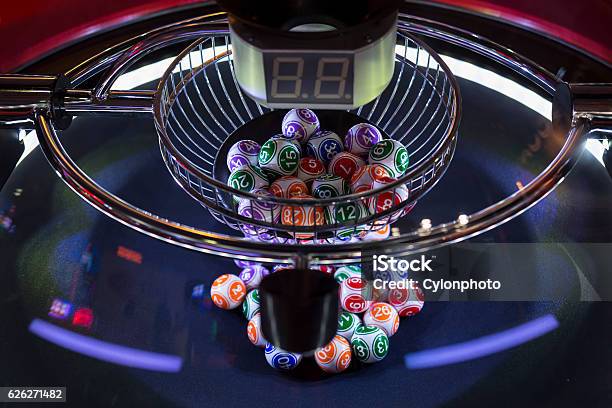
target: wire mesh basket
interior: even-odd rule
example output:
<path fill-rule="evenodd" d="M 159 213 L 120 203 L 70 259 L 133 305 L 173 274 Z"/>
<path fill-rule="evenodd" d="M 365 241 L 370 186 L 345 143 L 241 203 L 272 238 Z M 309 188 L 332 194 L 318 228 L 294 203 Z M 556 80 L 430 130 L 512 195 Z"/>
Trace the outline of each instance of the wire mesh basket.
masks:
<path fill-rule="evenodd" d="M 352 111 L 331 111 L 322 113 L 321 127 L 342 134 L 353 124 L 363 122 L 374 124 L 385 136 L 403 142 L 409 153 L 410 163 L 404 175 L 372 190 L 330 198 L 283 198 L 238 190 L 227 185 L 226 157 L 229 147 L 247 132 L 255 140 L 262 143 L 279 130 L 283 111 L 273 111 L 258 104 L 242 93 L 234 74 L 231 40 L 228 33 L 205 37 L 197 41 L 180 54 L 166 71 L 160 82 L 154 103 L 154 115 L 162 154 L 168 170 L 183 189 L 208 209 L 217 220 L 243 232 L 247 236 L 264 241 L 329 243 L 363 237 L 369 232 L 382 228 L 408 213 L 415 203 L 435 185 L 448 167 L 454 152 L 457 138 L 455 122 L 458 109 L 458 89 L 452 74 L 437 54 L 419 40 L 400 30 L 397 37 L 394 75 L 390 84 L 380 96 L 366 105 Z M 252 124 L 267 116 L 277 117 L 278 128 L 261 131 Z M 346 211 L 353 215 L 343 218 L 331 216 L 339 211 Z M 371 206 L 372 202 L 384 204 Z"/>

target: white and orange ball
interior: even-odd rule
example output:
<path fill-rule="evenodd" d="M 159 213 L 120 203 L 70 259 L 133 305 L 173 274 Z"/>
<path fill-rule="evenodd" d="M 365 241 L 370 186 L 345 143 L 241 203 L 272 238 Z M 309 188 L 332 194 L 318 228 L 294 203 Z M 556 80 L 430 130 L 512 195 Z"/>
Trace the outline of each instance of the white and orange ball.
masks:
<path fill-rule="evenodd" d="M 297 140 L 300 143 L 305 143 L 307 139 L 319 129 L 319 119 L 313 111 L 309 109 L 292 109 L 286 113 L 282 121 L 282 131 L 285 137 Z"/>
<path fill-rule="evenodd" d="M 323 208 L 319 206 L 302 204 L 298 201 L 308 199 L 312 199 L 312 197 L 307 195 L 297 195 L 290 198 L 297 201 L 295 205 L 286 205 L 282 207 L 281 218 L 282 225 L 299 227 L 308 226 L 319 226 L 325 224 L 325 214 Z M 297 232 L 292 234 L 295 238 L 302 239 L 312 238 L 315 234 L 307 232 Z"/>
<path fill-rule="evenodd" d="M 418 285 L 414 284 L 414 285 L 401 289 L 397 288 L 389 290 L 388 301 L 397 311 L 400 317 L 412 316 L 417 314 L 423 309 L 425 298 L 423 293 Z"/>
<path fill-rule="evenodd" d="M 383 137 L 380 131 L 373 125 L 366 123 L 360 123 L 351 127 L 348 131 L 345 137 L 345 149 L 354 154 L 362 156 L 367 156 L 370 150 L 374 145 L 383 140 Z"/>
<path fill-rule="evenodd" d="M 267 343 L 265 349 L 265 356 L 268 364 L 277 369 L 284 370 L 291 370 L 297 367 L 297 365 L 302 361 L 302 355 L 298 353 L 289 352 L 279 348 L 275 346 L 270 343 Z"/>
<path fill-rule="evenodd" d="M 309 190 L 305 182 L 297 177 L 291 176 L 283 176 L 274 181 L 270 186 L 269 190 L 271 194 L 277 197 L 284 198 L 289 198 L 296 195 L 305 195 L 309 193 Z"/>
<path fill-rule="evenodd" d="M 330 373 L 338 373 L 344 371 L 349 367 L 351 360 L 351 347 L 349 341 L 340 335 L 336 335 L 329 344 L 316 350 L 315 355 L 315 360 L 318 366 L 324 371 Z"/>
<path fill-rule="evenodd" d="M 250 342 L 254 345 L 258 347 L 266 347 L 267 341 L 263 338 L 261 328 L 261 320 L 260 313 L 256 313 L 249 321 L 247 327 L 247 335 Z"/>
<path fill-rule="evenodd" d="M 220 276 L 212 283 L 210 293 L 213 303 L 220 308 L 228 310 L 238 307 L 243 301 L 246 295 L 246 286 L 238 276 L 231 274 L 225 274 Z"/>
<path fill-rule="evenodd" d="M 374 302 L 364 314 L 363 321 L 366 326 L 373 326 L 381 328 L 386 334 L 389 337 L 393 336 L 397 331 L 399 327 L 399 315 L 395 308 L 388 303 L 380 302 Z"/>
<path fill-rule="evenodd" d="M 304 157 L 300 159 L 297 172 L 297 177 L 303 181 L 308 185 L 315 179 L 321 175 L 325 174 L 326 170 L 324 164 L 319 160 L 313 157 Z"/>
<path fill-rule="evenodd" d="M 340 152 L 333 157 L 330 162 L 328 166 L 328 173 L 336 175 L 346 180 L 350 180 L 353 174 L 361 167 L 365 166 L 366 162 L 360 157 L 354 154 L 347 152 Z"/>
<path fill-rule="evenodd" d="M 405 147 L 401 142 L 391 139 L 384 139 L 373 146 L 369 152 L 368 162 L 371 164 L 377 164 L 383 166 L 389 173 L 393 177 L 398 178 L 404 175 L 404 174 L 408 168 L 409 160 L 409 154 Z"/>
<path fill-rule="evenodd" d="M 371 190 L 373 181 L 386 177 L 390 177 L 389 173 L 384 167 L 377 165 L 367 165 L 358 169 L 352 176 L 349 182 L 350 188 L 351 193 L 358 193 Z"/>
<path fill-rule="evenodd" d="M 354 332 L 358 326 L 362 324 L 360 317 L 356 314 L 344 311 L 342 311 L 338 317 L 338 325 L 337 334 L 341 336 L 350 341 Z"/>
<path fill-rule="evenodd" d="M 340 283 L 339 296 L 341 305 L 344 310 L 353 313 L 361 313 L 367 310 L 370 306 L 372 302 L 372 286 L 365 280 L 359 277 L 350 277 Z"/>
<path fill-rule="evenodd" d="M 262 265 L 256 264 L 257 265 L 247 266 L 240 272 L 239 276 L 246 286 L 247 290 L 257 289 L 263 278 L 270 273 L 268 269 Z"/>
<path fill-rule="evenodd" d="M 226 159 L 227 166 L 230 172 L 243 165 L 249 164 L 254 166 L 258 166 L 258 156 L 261 146 L 256 142 L 252 140 L 240 140 L 231 146 L 227 154 L 227 161 Z"/>

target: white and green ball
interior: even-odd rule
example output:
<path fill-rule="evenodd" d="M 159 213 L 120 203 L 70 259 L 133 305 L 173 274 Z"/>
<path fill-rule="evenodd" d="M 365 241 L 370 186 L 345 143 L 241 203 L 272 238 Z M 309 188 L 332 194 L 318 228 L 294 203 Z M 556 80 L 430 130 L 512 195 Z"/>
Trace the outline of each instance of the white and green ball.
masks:
<path fill-rule="evenodd" d="M 276 177 L 280 176 L 293 175 L 297 170 L 300 158 L 300 151 L 295 142 L 281 138 L 272 138 L 262 145 L 258 158 L 259 167 L 269 174 Z"/>
<path fill-rule="evenodd" d="M 351 344 L 353 351 L 353 355 L 360 361 L 364 363 L 372 363 L 381 361 L 387 356 L 389 349 L 389 338 L 381 328 L 377 327 L 361 325 L 355 331 L 351 339 Z"/>
<path fill-rule="evenodd" d="M 334 279 L 339 283 L 351 277 L 357 277 L 362 278 L 362 271 L 360 267 L 355 265 L 346 265 L 336 269 L 334 273 Z"/>
<path fill-rule="evenodd" d="M 398 178 L 404 175 L 408 167 L 409 161 L 409 155 L 407 150 L 401 142 L 391 139 L 384 139 L 376 144 L 370 149 L 368 163 L 371 165 L 377 164 L 383 166 L 389 173 L 393 177 Z"/>
<path fill-rule="evenodd" d="M 337 334 L 342 336 L 350 341 L 357 327 L 359 327 L 362 323 L 360 317 L 356 314 L 344 311 L 342 311 L 338 317 L 338 325 Z"/>
<path fill-rule="evenodd" d="M 260 302 L 259 293 L 258 289 L 254 289 L 248 292 L 242 305 L 242 310 L 243 314 L 247 320 L 251 320 L 260 310 Z"/>
<path fill-rule="evenodd" d="M 326 222 L 329 224 L 346 224 L 350 225 L 344 228 L 339 228 L 336 232 L 336 236 L 341 240 L 348 240 L 353 236 L 365 231 L 370 228 L 364 224 L 360 224 L 360 220 L 365 220 L 370 214 L 367 206 L 360 201 L 356 202 L 343 202 L 333 205 L 328 206 L 326 209 Z"/>
<path fill-rule="evenodd" d="M 239 166 L 239 167 L 232 171 L 228 179 L 228 185 L 233 188 L 242 191 L 249 192 L 256 189 L 268 187 L 269 183 L 266 175 L 259 167 L 248 164 Z"/>
<path fill-rule="evenodd" d="M 349 191 L 348 183 L 342 177 L 330 174 L 325 174 L 318 177 L 313 181 L 311 189 L 313 197 L 321 199 L 337 197 L 347 194 Z"/>

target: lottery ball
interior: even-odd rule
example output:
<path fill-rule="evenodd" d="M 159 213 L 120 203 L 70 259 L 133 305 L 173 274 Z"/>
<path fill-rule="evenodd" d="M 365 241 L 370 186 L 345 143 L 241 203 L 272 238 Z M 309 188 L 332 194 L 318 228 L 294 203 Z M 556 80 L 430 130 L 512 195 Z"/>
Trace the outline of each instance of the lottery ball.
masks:
<path fill-rule="evenodd" d="M 391 177 L 399 178 L 406 172 L 409 162 L 409 156 L 408 152 L 402 143 L 398 141 L 390 139 L 386 139 L 377 143 L 370 149 L 369 156 L 369 163 L 383 166 L 389 173 Z"/>
<path fill-rule="evenodd" d="M 286 137 L 297 140 L 299 143 L 303 143 L 313 134 L 319 129 L 319 120 L 314 112 L 309 109 L 291 109 L 284 117 L 282 121 L 282 132 Z"/>
<path fill-rule="evenodd" d="M 254 199 L 243 199 L 239 201 L 237 212 L 240 216 L 258 221 L 274 224 L 280 222 L 281 210 L 281 206 L 278 204 L 273 202 Z M 257 236 L 268 233 L 268 229 L 262 226 L 241 222 L 239 226 L 243 233 L 247 236 Z M 273 196 L 266 189 L 257 189 L 250 192 L 254 194 L 264 196 Z"/>
<path fill-rule="evenodd" d="M 342 336 L 336 335 L 329 344 L 316 350 L 315 355 L 315 360 L 318 366 L 324 371 L 330 373 L 338 373 L 347 369 L 351 361 L 351 347 L 349 341 Z"/>
<path fill-rule="evenodd" d="M 362 272 L 360 267 L 352 265 L 346 265 L 348 266 L 343 266 L 336 269 L 334 273 L 334 278 L 336 282 L 341 283 L 350 277 L 355 277 L 362 278 Z"/>
<path fill-rule="evenodd" d="M 348 185 L 345 179 L 338 176 L 329 174 L 325 174 L 316 178 L 313 182 L 312 187 L 312 193 L 313 197 L 321 199 L 327 198 L 338 197 L 348 193 Z"/>
<path fill-rule="evenodd" d="M 361 156 L 367 156 L 371 148 L 379 142 L 383 140 L 383 137 L 380 131 L 373 125 L 366 123 L 359 123 L 350 128 L 345 137 L 345 149 L 349 152 Z"/>
<path fill-rule="evenodd" d="M 325 174 L 325 167 L 323 163 L 319 160 L 313 157 L 304 157 L 300 159 L 297 172 L 297 177 L 309 185 L 313 180 L 322 175 Z"/>
<path fill-rule="evenodd" d="M 366 241 L 381 241 L 386 239 L 390 236 L 391 232 L 391 225 L 387 224 L 377 228 L 372 228 L 369 230 L 367 230 L 365 235 L 362 239 Z"/>
<path fill-rule="evenodd" d="M 348 278 L 340 283 L 339 296 L 342 308 L 346 311 L 353 313 L 361 313 L 367 310 L 372 302 L 372 286 L 360 277 L 353 276 Z"/>
<path fill-rule="evenodd" d="M 295 368 L 300 362 L 302 358 L 301 354 L 286 351 L 276 347 L 270 343 L 267 343 L 265 349 L 265 356 L 268 364 L 274 368 L 284 370 L 291 370 Z"/>
<path fill-rule="evenodd" d="M 292 176 L 283 176 L 274 181 L 270 186 L 269 191 L 275 196 L 283 198 L 289 198 L 296 195 L 304 195 L 309 193 L 308 187 L 306 185 L 302 180 L 296 177 Z"/>
<path fill-rule="evenodd" d="M 307 156 L 313 157 L 321 161 L 325 165 L 327 166 L 333 157 L 337 154 L 343 151 L 343 144 L 341 139 L 336 133 L 329 131 L 319 131 L 309 138 L 306 145 L 306 150 Z"/>
<path fill-rule="evenodd" d="M 239 277 L 245 285 L 247 290 L 251 290 L 257 288 L 261 282 L 262 279 L 270 273 L 268 269 L 261 265 L 254 265 L 245 267 L 240 273 Z"/>
<path fill-rule="evenodd" d="M 397 331 L 399 327 L 399 315 L 395 308 L 388 303 L 380 302 L 374 302 L 364 314 L 363 321 L 366 326 L 371 326 L 378 327 L 383 330 L 388 337 L 393 336 Z"/>
<path fill-rule="evenodd" d="M 416 315 L 421 311 L 424 305 L 424 294 L 418 285 L 414 284 L 406 288 L 399 289 L 397 288 L 389 290 L 388 301 L 398 312 L 399 316 L 403 317 Z"/>
<path fill-rule="evenodd" d="M 277 134 L 271 137 L 270 139 L 272 140 L 281 139 L 285 141 L 287 141 L 294 145 L 298 150 L 301 158 L 303 155 L 303 151 L 302 146 L 298 141 L 294 139 L 288 138 L 284 135 L 281 133 L 282 134 Z"/>
<path fill-rule="evenodd" d="M 268 186 L 268 179 L 266 175 L 259 167 L 248 164 L 236 168 L 234 171 L 232 171 L 228 179 L 228 185 L 233 188 L 239 190 L 249 192 L 255 189 L 264 188 Z"/>
<path fill-rule="evenodd" d="M 260 313 L 256 313 L 249 321 L 247 327 L 247 335 L 249 339 L 252 344 L 258 347 L 266 347 L 267 341 L 263 338 L 261 328 L 261 322 Z"/>
<path fill-rule="evenodd" d="M 252 140 L 241 140 L 231 146 L 227 154 L 227 166 L 230 172 L 243 165 L 250 164 L 254 166 L 258 165 L 258 156 L 261 146 L 256 142 Z"/>
<path fill-rule="evenodd" d="M 361 167 L 366 165 L 365 161 L 360 157 L 354 154 L 347 152 L 340 152 L 333 157 L 330 162 L 328 168 L 328 173 L 336 175 L 341 177 L 346 180 L 350 180 L 353 174 Z"/>
<path fill-rule="evenodd" d="M 298 165 L 300 158 L 300 152 L 296 144 L 288 140 L 280 138 L 273 138 L 263 144 L 258 156 L 258 161 L 260 168 L 270 175 L 275 176 L 293 175 L 297 170 Z"/>
<path fill-rule="evenodd" d="M 281 217 L 281 221 L 283 225 L 300 227 L 307 226 L 324 225 L 325 221 L 324 211 L 322 207 L 302 204 L 297 201 L 307 199 L 312 199 L 312 197 L 307 195 L 298 195 L 291 197 L 292 200 L 296 200 L 296 205 L 286 205 L 282 207 Z M 302 239 L 312 238 L 314 233 L 298 232 L 292 234 L 295 238 Z"/>
<path fill-rule="evenodd" d="M 398 206 L 408 200 L 409 196 L 409 191 L 405 184 L 401 184 L 397 186 L 390 188 L 386 191 L 374 195 L 369 202 L 369 209 L 374 214 L 379 214 Z M 374 181 L 372 184 L 373 189 L 382 188 L 397 181 L 394 178 L 384 177 Z M 392 213 L 392 223 L 404 213 L 403 207 L 400 212 Z"/>
<path fill-rule="evenodd" d="M 361 320 L 357 314 L 346 312 L 344 311 L 339 314 L 338 319 L 338 325 L 337 334 L 341 336 L 350 341 L 354 332 L 358 326 L 362 324 Z"/>
<path fill-rule="evenodd" d="M 326 220 L 328 224 L 340 224 L 344 225 L 348 224 L 348 226 L 344 228 L 339 228 L 336 232 L 336 237 L 344 241 L 351 239 L 355 235 L 357 235 L 368 229 L 367 225 L 360 225 L 359 222 L 370 215 L 368 208 L 360 201 L 356 202 L 344 202 L 337 204 L 328 206 L 326 209 Z"/>
<path fill-rule="evenodd" d="M 246 294 L 246 286 L 240 279 L 238 276 L 230 274 L 224 274 L 215 279 L 211 286 L 211 298 L 214 304 L 220 308 L 228 310 L 238 307 L 244 299 Z"/>
<path fill-rule="evenodd" d="M 351 193 L 358 193 L 371 190 L 373 182 L 384 177 L 390 177 L 389 172 L 384 167 L 377 165 L 366 165 L 356 170 L 349 182 Z"/>
<path fill-rule="evenodd" d="M 242 304 L 242 310 L 243 314 L 247 320 L 251 320 L 260 310 L 260 301 L 258 289 L 254 289 L 248 292 Z"/>
<path fill-rule="evenodd" d="M 380 361 L 387 356 L 389 348 L 389 341 L 388 337 L 383 330 L 378 327 L 361 325 L 355 331 L 351 339 L 351 344 L 354 356 L 360 361 L 364 363 L 372 363 Z"/>

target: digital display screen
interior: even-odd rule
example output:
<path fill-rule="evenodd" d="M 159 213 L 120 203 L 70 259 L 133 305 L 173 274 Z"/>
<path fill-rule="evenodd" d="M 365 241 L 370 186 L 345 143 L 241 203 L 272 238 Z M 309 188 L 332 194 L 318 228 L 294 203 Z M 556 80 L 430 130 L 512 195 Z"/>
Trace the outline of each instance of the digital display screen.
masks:
<path fill-rule="evenodd" d="M 306 53 L 264 52 L 264 67 L 266 86 L 267 103 L 319 104 L 352 105 L 353 101 L 354 57 L 351 53 Z"/>

